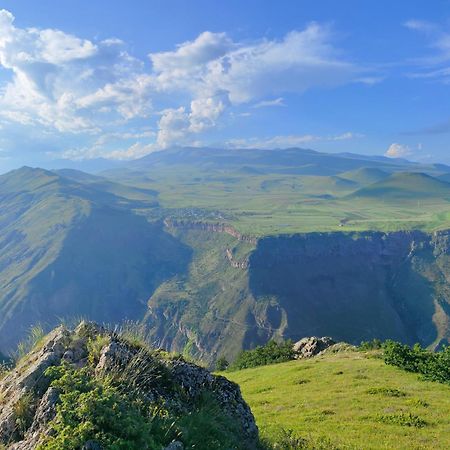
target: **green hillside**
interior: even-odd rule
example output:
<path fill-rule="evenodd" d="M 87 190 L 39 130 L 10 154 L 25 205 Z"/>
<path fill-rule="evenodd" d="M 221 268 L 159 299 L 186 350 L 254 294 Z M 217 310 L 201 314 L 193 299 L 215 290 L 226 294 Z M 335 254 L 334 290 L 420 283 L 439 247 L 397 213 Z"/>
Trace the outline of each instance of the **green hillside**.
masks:
<path fill-rule="evenodd" d="M 212 363 L 221 354 L 231 359 L 242 349 L 266 342 L 270 337 L 296 338 L 317 333 L 329 334 L 352 343 L 376 337 L 435 347 L 450 340 L 448 304 L 450 297 L 447 280 L 450 272 L 447 231 L 450 226 L 449 184 L 437 179 L 450 172 L 447 166 L 410 163 L 406 161 L 349 154 L 332 155 L 303 149 L 267 150 L 231 150 L 187 148 L 154 153 L 142 159 L 125 164 L 100 176 L 69 169 L 50 171 L 26 167 L 0 176 L 0 350 L 7 352 L 36 321 L 49 328 L 62 318 L 85 317 L 113 323 L 127 319 L 142 321 L 154 342 Z M 376 193 L 380 185 L 394 193 L 389 201 Z M 366 189 L 369 196 L 353 195 Z"/>
<path fill-rule="evenodd" d="M 367 185 L 375 183 L 381 181 L 389 176 L 389 172 L 387 172 L 378 168 L 364 168 L 366 167 L 352 171 L 346 172 L 341 174 L 341 177 L 355 182 L 361 185 Z"/>
<path fill-rule="evenodd" d="M 135 200 L 114 194 L 42 169 L 23 168 L 0 177 L 0 289 L 0 350 L 9 351 L 25 334 L 31 325 L 40 322 L 46 328 L 52 327 L 62 319 L 82 316 L 116 324 L 125 319 L 140 319 L 145 313 L 147 299 L 160 282 L 176 273 L 183 272 L 191 251 L 163 231 L 161 224 L 151 224 L 143 217 L 134 212 Z M 114 191 L 128 192 L 130 188 L 115 185 Z M 109 187 L 114 184 L 107 181 Z"/>
<path fill-rule="evenodd" d="M 353 193 L 353 196 L 358 197 L 376 198 L 382 200 L 414 200 L 424 198 L 441 198 L 447 200 L 450 198 L 450 184 L 423 173 L 414 173 L 405 172 L 393 174 L 388 178 L 365 187 Z"/>
<path fill-rule="evenodd" d="M 390 366 L 374 355 L 357 352 L 346 352 L 326 355 L 308 360 L 297 361 L 226 373 L 229 379 L 239 383 L 245 399 L 251 407 L 262 435 L 268 437 L 273 443 L 280 439 L 281 429 L 293 430 L 294 434 L 313 441 L 324 437 L 340 449 L 391 450 L 450 449 L 450 386 L 419 380 L 418 376 Z"/>
<path fill-rule="evenodd" d="M 432 231 L 450 227 L 450 205 L 447 185 L 436 178 L 450 174 L 450 167 L 442 165 L 425 165 L 402 160 L 347 154 L 334 155 L 302 149 L 268 150 L 235 150 L 188 148 L 154 153 L 120 168 L 103 173 L 109 179 L 137 188 L 157 191 L 161 209 L 150 211 L 152 219 L 164 216 L 209 222 L 224 222 L 230 224 L 243 233 L 259 236 L 305 232 L 347 230 L 355 231 L 374 230 L 390 231 L 418 229 Z M 426 197 L 427 202 L 419 202 Z"/>

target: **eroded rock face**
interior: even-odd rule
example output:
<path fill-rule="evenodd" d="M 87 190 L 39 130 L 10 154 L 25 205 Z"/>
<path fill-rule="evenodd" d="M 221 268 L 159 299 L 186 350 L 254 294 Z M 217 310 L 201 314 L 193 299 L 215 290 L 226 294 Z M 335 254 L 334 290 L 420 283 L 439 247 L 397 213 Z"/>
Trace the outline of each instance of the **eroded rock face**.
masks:
<path fill-rule="evenodd" d="M 76 367 L 84 367 L 88 361 L 88 342 L 101 336 L 102 345 L 95 374 L 119 372 L 130 390 L 137 385 L 147 399 L 157 401 L 182 412 L 187 412 L 204 393 L 214 396 L 224 413 L 240 425 L 248 449 L 256 448 L 258 432 L 251 410 L 242 398 L 239 387 L 225 378 L 213 375 L 205 369 L 179 359 L 174 360 L 162 357 L 163 352 L 153 352 L 128 343 L 115 334 L 91 323 L 82 323 L 73 332 L 61 326 L 48 335 L 40 344 L 0 381 L 0 443 L 6 445 L 8 450 L 31 450 L 36 448 L 42 438 L 50 432 L 49 423 L 55 417 L 59 400 L 59 391 L 50 386 L 50 381 L 44 374 L 48 367 L 58 365 L 64 361 Z M 19 405 L 26 405 L 27 417 L 19 417 Z M 88 441 L 83 448 L 90 449 L 99 448 L 97 443 Z M 182 448 L 177 443 L 173 443 L 173 448 Z"/>
<path fill-rule="evenodd" d="M 320 353 L 324 351 L 331 346 L 335 344 L 332 338 L 328 337 L 306 337 L 295 343 L 293 347 L 295 354 L 296 359 L 301 359 L 308 358 L 319 355 Z"/>

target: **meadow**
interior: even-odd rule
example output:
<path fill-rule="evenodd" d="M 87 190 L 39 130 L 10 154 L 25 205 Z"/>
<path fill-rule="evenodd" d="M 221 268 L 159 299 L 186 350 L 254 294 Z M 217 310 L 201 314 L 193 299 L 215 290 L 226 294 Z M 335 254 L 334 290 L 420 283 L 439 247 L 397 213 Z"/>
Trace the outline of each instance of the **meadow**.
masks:
<path fill-rule="evenodd" d="M 366 188 L 374 182 L 370 176 L 357 177 L 355 173 L 345 173 L 339 176 L 240 173 L 236 170 L 218 171 L 181 166 L 158 168 L 142 174 L 134 173 L 120 177 L 119 181 L 143 189 L 150 189 L 158 192 L 158 199 L 164 215 L 186 219 L 229 223 L 242 233 L 258 236 L 304 232 L 361 231 L 371 230 L 388 231 L 419 229 L 426 231 L 445 229 L 450 226 L 450 184 L 443 190 L 431 183 L 422 185 L 420 177 L 400 179 L 393 187 L 388 185 L 383 189 L 372 192 Z M 354 195 L 362 190 L 361 195 Z M 156 214 L 153 209 L 149 214 Z"/>
<path fill-rule="evenodd" d="M 301 437 L 313 443 L 324 441 L 339 449 L 390 450 L 450 449 L 450 386 L 433 382 L 423 381 L 415 374 L 405 372 L 400 369 L 386 365 L 378 354 L 371 352 L 365 353 L 356 351 L 331 354 L 307 360 L 295 361 L 224 373 L 227 378 L 239 384 L 245 399 L 251 407 L 262 435 L 274 444 L 286 433 L 294 437 Z"/>

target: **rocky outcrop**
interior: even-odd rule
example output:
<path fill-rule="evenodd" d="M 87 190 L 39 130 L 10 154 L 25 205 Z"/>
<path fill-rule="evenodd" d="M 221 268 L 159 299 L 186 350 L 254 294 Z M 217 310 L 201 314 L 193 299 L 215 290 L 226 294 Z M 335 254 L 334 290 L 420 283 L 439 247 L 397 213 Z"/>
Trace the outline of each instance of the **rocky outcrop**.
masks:
<path fill-rule="evenodd" d="M 300 340 L 293 345 L 293 349 L 295 353 L 295 359 L 301 359 L 308 358 L 316 356 L 331 346 L 335 344 L 335 342 L 332 338 L 328 337 L 307 337 Z"/>
<path fill-rule="evenodd" d="M 179 220 L 166 218 L 164 221 L 165 226 L 169 228 L 178 228 L 190 230 L 199 230 L 211 232 L 222 233 L 228 234 L 234 237 L 240 241 L 247 242 L 256 245 L 257 243 L 257 239 L 256 237 L 243 234 L 238 231 L 230 225 L 223 223 L 212 223 L 199 221 L 195 221 Z"/>
<path fill-rule="evenodd" d="M 248 259 L 240 260 L 236 260 L 231 249 L 227 248 L 226 251 L 226 256 L 229 262 L 232 267 L 242 269 L 246 269 L 249 267 L 249 263 Z"/>
<path fill-rule="evenodd" d="M 46 369 L 61 362 L 70 342 L 70 333 L 65 329 L 61 327 L 49 334 L 42 345 L 22 361 L 0 381 L 0 402 L 1 406 L 0 419 L 0 443 L 14 443 L 8 448 L 18 450 L 34 449 L 41 434 L 45 434 L 45 428 L 47 424 L 54 417 L 55 407 L 58 395 L 49 386 L 49 381 L 44 374 Z"/>
<path fill-rule="evenodd" d="M 146 400 L 155 401 L 181 413 L 189 413 L 201 396 L 207 393 L 215 398 L 223 413 L 233 420 L 240 429 L 247 449 L 255 448 L 258 436 L 258 431 L 251 410 L 242 398 L 239 387 L 223 377 L 213 375 L 208 370 L 180 359 L 170 359 L 160 350 L 149 351 L 146 347 L 134 346 L 116 334 L 92 323 L 82 323 L 73 332 L 61 326 L 51 333 L 27 356 L 13 369 L 0 380 L 0 448 L 2 443 L 10 450 L 32 450 L 37 446 L 42 438 L 52 431 L 48 423 L 55 417 L 59 398 L 59 391 L 50 385 L 50 381 L 46 376 L 46 369 L 64 362 L 78 368 L 88 365 L 88 344 L 100 336 L 102 345 L 94 373 L 111 375 L 119 374 L 129 390 L 137 387 Z M 84 444 L 85 449 L 101 448 L 98 443 L 89 441 Z M 181 443 L 173 442 L 169 448 L 174 449 L 182 449 Z M 154 371 L 164 371 L 164 377 Z"/>

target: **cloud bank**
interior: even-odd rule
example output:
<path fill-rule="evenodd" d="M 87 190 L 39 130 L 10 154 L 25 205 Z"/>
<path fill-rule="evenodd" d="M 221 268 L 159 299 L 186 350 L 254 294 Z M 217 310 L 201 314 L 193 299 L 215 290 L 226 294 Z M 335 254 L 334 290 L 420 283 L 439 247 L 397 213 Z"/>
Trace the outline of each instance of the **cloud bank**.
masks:
<path fill-rule="evenodd" d="M 364 71 L 355 64 L 345 60 L 333 43 L 334 35 L 330 28 L 313 22 L 301 30 L 293 30 L 280 39 L 261 39 L 249 42 L 236 42 L 226 33 L 203 32 L 194 39 L 180 44 L 170 51 L 150 53 L 146 61 L 134 57 L 128 51 L 125 43 L 117 39 L 94 41 L 69 34 L 57 29 L 22 28 L 15 26 L 15 18 L 11 12 L 0 9 L 0 65 L 8 74 L 7 80 L 0 87 L 0 121 L 4 128 L 13 125 L 41 131 L 51 136 L 81 136 L 90 143 L 65 151 L 66 157 L 131 157 L 157 149 L 192 143 L 210 130 L 220 126 L 226 116 L 242 105 L 255 108 L 284 105 L 282 94 L 300 94 L 312 88 L 330 88 L 359 80 Z M 115 149 L 111 149 L 112 140 L 102 144 L 100 136 L 116 134 Z M 154 128 L 154 133 L 143 138 L 133 138 L 143 133 L 140 128 Z M 119 135 L 127 136 L 128 147 L 123 148 L 123 140 Z M 139 128 L 134 134 L 128 132 L 128 127 Z"/>

